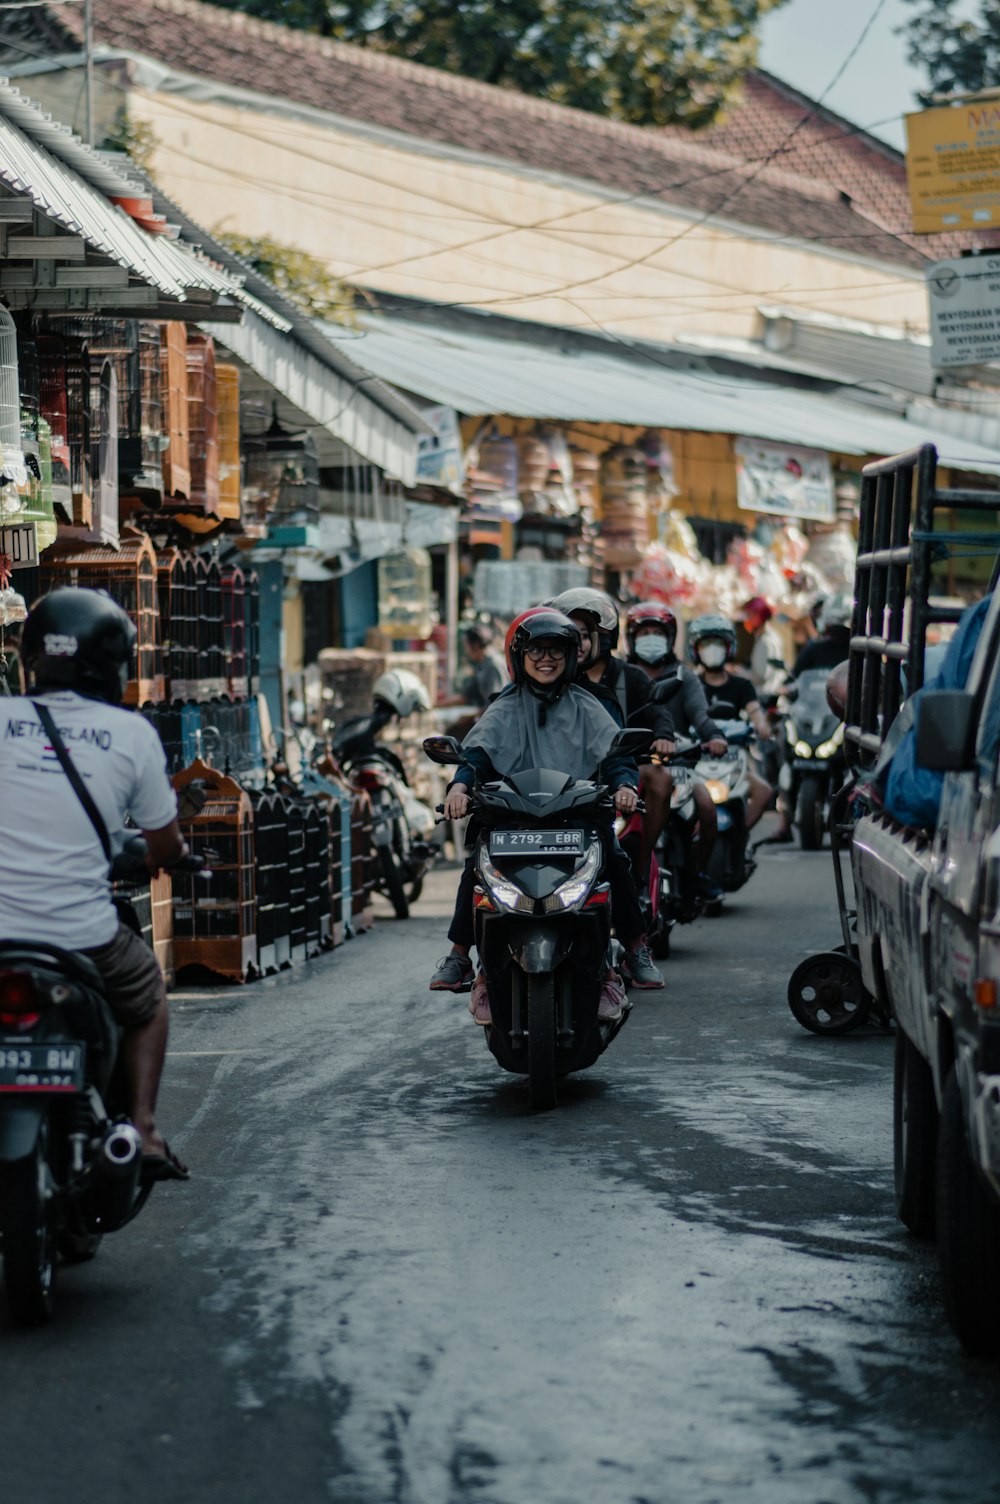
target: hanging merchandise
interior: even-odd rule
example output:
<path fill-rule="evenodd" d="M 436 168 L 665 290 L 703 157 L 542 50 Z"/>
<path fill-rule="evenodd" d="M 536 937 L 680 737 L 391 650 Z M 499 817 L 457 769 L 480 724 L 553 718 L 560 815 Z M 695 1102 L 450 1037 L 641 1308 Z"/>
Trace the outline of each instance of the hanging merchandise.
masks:
<path fill-rule="evenodd" d="M 546 428 L 540 432 L 547 447 L 549 459 L 548 473 L 544 493 L 546 510 L 549 515 L 569 518 L 577 516 L 579 508 L 576 494 L 572 484 L 573 476 L 572 458 L 566 436 L 561 430 Z"/>
<path fill-rule="evenodd" d="M 21 408 L 16 328 L 12 315 L 0 304 L 0 522 L 17 519 L 22 509 L 22 490 L 27 487 L 28 474 L 21 446 Z"/>
<path fill-rule="evenodd" d="M 378 563 L 378 596 L 379 630 L 389 637 L 408 639 L 413 638 L 426 639 L 430 634 L 433 623 L 432 567 L 430 554 L 423 548 L 411 547 L 382 557 Z"/>
<path fill-rule="evenodd" d="M 646 488 L 646 457 L 641 449 L 623 445 L 612 448 L 604 454 L 601 464 L 601 535 L 606 567 L 617 570 L 633 568 L 643 560 L 649 541 L 649 515 Z"/>
<path fill-rule="evenodd" d="M 674 459 L 672 449 L 661 431 L 656 429 L 648 429 L 639 441 L 646 458 L 647 471 L 646 476 L 647 496 L 651 510 L 658 513 L 667 510 L 678 492 L 675 476 Z"/>
<path fill-rule="evenodd" d="M 478 444 L 471 446 L 466 456 L 465 485 L 468 514 L 476 520 L 490 519 L 516 521 L 522 516 L 523 508 L 518 496 L 519 481 L 518 449 L 515 439 L 500 434 L 495 425 Z"/>

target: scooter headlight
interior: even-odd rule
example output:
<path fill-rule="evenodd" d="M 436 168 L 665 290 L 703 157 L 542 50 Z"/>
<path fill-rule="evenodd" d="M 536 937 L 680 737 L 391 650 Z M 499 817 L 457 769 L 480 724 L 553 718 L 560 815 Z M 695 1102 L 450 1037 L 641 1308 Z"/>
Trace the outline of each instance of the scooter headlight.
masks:
<path fill-rule="evenodd" d="M 478 866 L 484 885 L 499 907 L 510 912 L 534 913 L 534 903 L 532 899 L 521 892 L 519 888 L 497 868 L 489 857 L 484 853 Z"/>
<path fill-rule="evenodd" d="M 818 747 L 816 753 L 817 758 L 828 758 L 833 756 L 843 743 L 844 733 L 844 727 L 842 722 L 837 728 L 833 736 Z"/>
<path fill-rule="evenodd" d="M 730 786 L 722 779 L 705 779 L 704 786 L 715 804 L 724 803 L 730 796 Z"/>
<path fill-rule="evenodd" d="M 799 740 L 795 742 L 794 751 L 795 756 L 802 759 L 811 759 L 814 755 L 812 746 L 807 742 L 803 740 Z"/>
<path fill-rule="evenodd" d="M 600 869 L 601 855 L 600 845 L 594 844 L 590 849 L 571 877 L 562 883 L 544 901 L 544 911 L 548 913 L 573 909 L 585 899 Z"/>

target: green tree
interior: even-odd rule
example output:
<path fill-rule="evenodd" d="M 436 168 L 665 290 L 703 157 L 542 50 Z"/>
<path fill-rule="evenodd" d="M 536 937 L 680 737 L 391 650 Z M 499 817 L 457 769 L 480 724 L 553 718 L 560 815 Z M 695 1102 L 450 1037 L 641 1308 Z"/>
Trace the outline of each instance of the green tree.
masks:
<path fill-rule="evenodd" d="M 1000 85 L 1000 7 L 995 0 L 980 0 L 979 14 L 969 17 L 967 0 L 906 0 L 916 8 L 916 13 L 903 29 L 907 37 L 909 61 L 925 70 L 930 87 L 921 98 L 926 104 L 934 94 L 973 92 Z"/>
<path fill-rule="evenodd" d="M 354 295 L 347 286 L 332 276 L 323 262 L 310 254 L 279 242 L 268 236 L 256 238 L 217 229 L 217 238 L 250 265 L 311 317 L 348 325 L 354 321 Z"/>
<path fill-rule="evenodd" d="M 661 125 L 678 122 L 698 126 L 710 123 L 743 73 L 757 61 L 757 23 L 785 0 L 222 0 L 234 8 L 281 23 L 383 50 L 424 64 L 638 124 Z"/>

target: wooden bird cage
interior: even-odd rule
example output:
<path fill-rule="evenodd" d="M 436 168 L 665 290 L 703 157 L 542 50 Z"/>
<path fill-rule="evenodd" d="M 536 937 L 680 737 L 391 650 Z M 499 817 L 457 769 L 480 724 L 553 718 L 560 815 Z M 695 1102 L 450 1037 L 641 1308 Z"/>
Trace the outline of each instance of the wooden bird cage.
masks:
<path fill-rule="evenodd" d="M 53 503 L 67 524 L 90 529 L 92 522 L 91 468 L 91 388 L 89 355 L 85 343 L 76 337 L 52 334 L 38 336 L 40 415 L 49 424 L 51 440 Z"/>
<path fill-rule="evenodd" d="M 352 838 L 352 891 L 353 897 L 351 921 L 353 932 L 360 933 L 370 928 L 374 922 L 372 899 L 374 887 L 374 862 L 373 825 L 371 803 L 368 794 L 361 791 L 355 791 L 352 800 L 351 834 Z"/>
<path fill-rule="evenodd" d="M 90 356 L 89 365 L 92 376 L 90 399 L 90 470 L 91 484 L 89 522 L 77 520 L 87 514 L 86 506 L 77 507 L 74 492 L 74 524 L 63 530 L 63 536 L 87 543 L 116 546 L 119 538 L 118 437 L 118 384 L 116 371 L 110 360 Z"/>
<path fill-rule="evenodd" d="M 75 322 L 87 342 L 91 360 L 110 360 L 115 370 L 118 389 L 118 462 L 121 495 L 149 508 L 157 509 L 163 501 L 161 392 L 160 387 L 160 333 L 158 325 L 131 319 L 90 316 Z"/>
<path fill-rule="evenodd" d="M 295 795 L 285 794 L 288 822 L 288 862 L 286 876 L 289 904 L 291 958 L 293 965 L 307 958 L 306 909 L 306 864 L 304 806 Z"/>
<path fill-rule="evenodd" d="M 103 547 L 64 553 L 44 562 L 42 568 L 42 589 L 49 590 L 68 585 L 105 589 L 132 618 L 138 633 L 135 672 L 126 689 L 123 703 L 134 706 L 163 700 L 165 692 L 161 645 L 156 556 L 152 543 L 147 535 L 127 529 L 118 549 Z"/>
<path fill-rule="evenodd" d="M 222 578 L 218 559 L 213 556 L 197 555 L 195 575 L 197 592 L 196 620 L 198 657 L 199 699 L 208 695 L 225 693 L 227 686 Z"/>
<path fill-rule="evenodd" d="M 187 339 L 186 325 L 177 321 L 170 321 L 161 326 L 160 379 L 164 449 L 162 460 L 165 499 L 188 502 L 191 491 L 191 477 L 188 392 Z"/>
<path fill-rule="evenodd" d="M 258 692 L 260 669 L 259 632 L 259 621 L 260 599 L 259 578 L 255 570 L 250 570 L 245 573 L 244 587 L 246 664 L 248 683 L 248 695 L 254 695 Z"/>
<path fill-rule="evenodd" d="M 196 330 L 188 330 L 186 351 L 190 473 L 189 502 L 194 519 L 218 519 L 220 515 L 219 444 L 215 348 L 211 337 Z"/>
<path fill-rule="evenodd" d="M 315 955 L 331 945 L 331 901 L 329 855 L 330 832 L 325 810 L 313 799 L 305 804 L 304 822 L 305 832 L 305 916 L 307 949 L 310 955 Z"/>
<path fill-rule="evenodd" d="M 218 432 L 219 516 L 224 520 L 239 523 L 241 518 L 240 389 L 239 372 L 236 366 L 219 362 L 215 367 Z"/>
<path fill-rule="evenodd" d="M 287 881 L 288 859 L 288 815 L 283 797 L 273 790 L 249 791 L 254 811 L 257 896 L 257 931 L 258 963 L 261 974 L 270 974 L 288 966 L 291 960 L 289 903 Z"/>
<path fill-rule="evenodd" d="M 169 629 L 171 644 L 171 694 L 176 697 L 186 698 L 196 693 L 200 673 L 198 605 L 198 560 L 192 552 L 180 552 L 171 568 L 169 594 Z"/>
<path fill-rule="evenodd" d="M 199 759 L 171 780 L 178 791 L 197 781 L 207 786 L 208 797 L 197 815 L 180 821 L 184 836 L 194 855 L 206 854 L 213 874 L 208 881 L 198 874 L 175 873 L 173 877 L 174 899 L 174 958 L 178 972 L 187 966 L 202 966 L 239 982 L 250 978 L 257 971 L 256 910 L 256 878 L 254 848 L 254 815 L 249 795 L 234 781 Z"/>
<path fill-rule="evenodd" d="M 244 696 L 248 694 L 246 639 L 246 605 L 245 596 L 246 584 L 243 572 L 238 566 L 228 565 L 221 570 L 221 587 L 223 608 L 225 668 L 228 682 L 229 693 L 235 696 Z"/>

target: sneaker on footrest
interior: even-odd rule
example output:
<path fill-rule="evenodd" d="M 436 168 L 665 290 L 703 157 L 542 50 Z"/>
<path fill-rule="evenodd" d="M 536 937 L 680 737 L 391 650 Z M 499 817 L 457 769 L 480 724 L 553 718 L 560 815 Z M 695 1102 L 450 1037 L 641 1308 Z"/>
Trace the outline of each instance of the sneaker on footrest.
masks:
<path fill-rule="evenodd" d="M 480 970 L 477 975 L 473 986 L 468 1006 L 468 1010 L 476 1024 L 485 1027 L 492 1025 L 492 1018 L 486 979 L 484 973 Z"/>
<path fill-rule="evenodd" d="M 616 1022 L 622 1017 L 627 1005 L 627 998 L 624 981 L 616 971 L 609 970 L 604 981 L 598 1009 L 598 1019 L 602 1022 Z"/>
<path fill-rule="evenodd" d="M 452 952 L 440 960 L 429 984 L 429 990 L 445 990 L 458 993 L 470 991 L 473 983 L 474 970 L 470 958 Z"/>
<path fill-rule="evenodd" d="M 661 973 L 653 962 L 647 943 L 643 940 L 632 950 L 625 955 L 622 962 L 622 972 L 627 985 L 643 990 L 654 990 L 663 988 L 665 984 Z"/>

